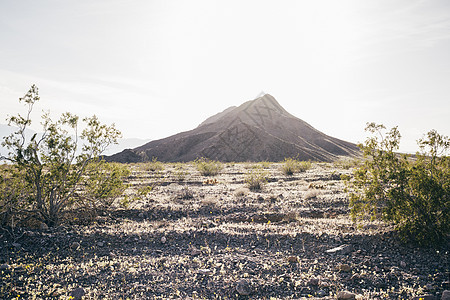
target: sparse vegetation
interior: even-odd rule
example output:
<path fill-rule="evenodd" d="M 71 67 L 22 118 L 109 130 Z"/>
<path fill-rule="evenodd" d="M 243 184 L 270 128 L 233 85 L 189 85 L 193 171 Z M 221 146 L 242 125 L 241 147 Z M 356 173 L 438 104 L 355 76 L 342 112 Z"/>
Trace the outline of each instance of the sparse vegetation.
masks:
<path fill-rule="evenodd" d="M 164 170 L 164 166 L 163 163 L 158 161 L 156 157 L 153 157 L 151 162 L 148 162 L 144 164 L 144 167 L 146 171 L 157 172 L 163 171 Z"/>
<path fill-rule="evenodd" d="M 221 162 L 212 160 L 205 158 L 200 158 L 196 160 L 195 159 L 195 163 L 198 171 L 204 176 L 213 176 L 218 175 L 223 168 L 223 164 Z"/>
<path fill-rule="evenodd" d="M 312 168 L 312 163 L 309 161 L 299 161 L 297 167 L 297 171 L 300 172 L 305 172 L 310 169 Z"/>
<path fill-rule="evenodd" d="M 392 241 L 392 227 L 380 222 L 367 220 L 356 227 L 348 217 L 348 196 L 343 192 L 344 182 L 330 175 L 335 171 L 340 174 L 351 174 L 351 170 L 341 169 L 335 170 L 332 163 L 322 165 L 301 176 L 300 180 L 287 180 L 280 171 L 281 163 L 274 163 L 270 169 L 262 169 L 260 163 L 237 163 L 224 169 L 217 177 L 202 178 L 193 163 L 172 165 L 161 162 L 165 167 L 158 176 L 164 177 L 164 181 L 157 179 L 140 165 L 131 166 L 132 175 L 125 180 L 129 185 L 124 196 L 118 198 L 110 209 L 85 221 L 78 211 L 70 210 L 72 221 L 50 229 L 18 228 L 15 235 L 6 234 L 5 228 L 0 228 L 0 273 L 3 277 L 0 292 L 4 298 L 68 299 L 74 290 L 82 288 L 87 299 L 151 298 L 216 299 L 263 298 L 291 299 L 295 298 L 330 299 L 343 290 L 350 290 L 362 299 L 408 299 L 421 294 L 426 284 L 435 287 L 431 293 L 439 298 L 443 291 L 442 284 L 448 277 L 447 269 L 448 253 L 406 246 Z M 242 185 L 250 172 L 264 171 L 269 179 L 264 185 L 264 194 L 252 192 Z M 236 284 L 243 279 L 247 280 L 253 288 L 249 296 L 239 295 Z M 352 250 L 331 255 L 326 251 L 348 244 Z M 174 171 L 178 166 L 186 172 L 186 181 L 180 184 Z M 220 182 L 219 184 L 201 184 L 205 179 Z M 118 201 L 122 209 L 115 209 Z"/>
<path fill-rule="evenodd" d="M 298 160 L 291 158 L 285 158 L 283 165 L 281 167 L 282 172 L 286 175 L 288 176 L 292 176 L 298 169 Z"/>
<path fill-rule="evenodd" d="M 339 159 L 333 163 L 335 167 L 346 169 L 350 169 L 355 168 L 361 166 L 362 162 L 362 160 L 358 158 L 352 158 L 344 157 Z"/>
<path fill-rule="evenodd" d="M 347 178 L 350 189 L 350 199 L 351 215 L 354 220 L 361 220 L 369 217 L 373 219 L 381 219 L 394 224 L 404 240 L 413 241 L 421 245 L 437 245 L 447 241 L 450 233 L 450 160 L 447 154 L 450 148 L 450 143 L 448 137 L 442 136 L 432 129 L 426 136 L 418 141 L 420 149 L 416 160 L 411 160 L 405 155 L 400 155 L 395 152 L 399 149 L 400 134 L 396 126 L 387 133 L 385 126 L 369 123 L 365 129 L 373 135 L 364 144 L 360 146 L 366 159 L 363 165 L 355 170 L 353 179 Z"/>
<path fill-rule="evenodd" d="M 294 158 L 286 158 L 281 166 L 281 170 L 285 176 L 291 176 L 295 173 L 300 172 L 304 172 L 312 167 L 312 163 L 309 161 L 300 161 Z"/>
<path fill-rule="evenodd" d="M 267 182 L 268 173 L 264 170 L 263 170 L 261 166 L 259 166 L 255 168 L 248 171 L 246 175 L 245 180 L 246 183 L 248 188 L 252 191 L 257 191 L 262 190 L 264 186 Z"/>

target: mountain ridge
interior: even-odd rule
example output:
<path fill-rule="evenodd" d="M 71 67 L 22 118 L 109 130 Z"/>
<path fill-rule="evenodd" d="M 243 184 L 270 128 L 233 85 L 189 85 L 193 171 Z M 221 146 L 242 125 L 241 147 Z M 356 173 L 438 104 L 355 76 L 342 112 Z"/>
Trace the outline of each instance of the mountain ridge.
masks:
<path fill-rule="evenodd" d="M 202 157 L 223 161 L 280 161 L 287 157 L 296 157 L 301 160 L 331 161 L 341 156 L 353 156 L 358 154 L 359 150 L 356 145 L 327 135 L 316 129 L 306 122 L 292 115 L 283 108 L 273 96 L 266 94 L 253 100 L 247 101 L 237 107 L 231 107 L 207 119 L 196 128 L 167 137 L 159 140 L 155 140 L 136 148 L 123 151 L 107 158 L 107 160 L 122 162 L 134 162 L 150 160 L 155 157 L 160 161 L 174 162 L 191 161 L 197 158 Z"/>

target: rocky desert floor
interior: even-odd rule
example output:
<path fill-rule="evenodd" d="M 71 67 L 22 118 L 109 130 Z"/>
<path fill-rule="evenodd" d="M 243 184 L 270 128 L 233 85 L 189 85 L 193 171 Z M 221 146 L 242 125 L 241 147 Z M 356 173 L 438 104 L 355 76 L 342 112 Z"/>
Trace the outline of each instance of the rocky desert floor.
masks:
<path fill-rule="evenodd" d="M 309 170 L 289 176 L 283 174 L 280 163 L 227 163 L 218 176 L 206 177 L 201 175 L 193 163 L 181 164 L 163 164 L 155 169 L 149 164 L 130 165 L 133 171 L 129 181 L 131 186 L 127 192 L 133 194 L 147 186 L 154 187 L 151 191 L 142 195 L 126 209 L 117 207 L 97 217 L 91 222 L 84 222 L 83 215 L 73 215 L 71 221 L 56 228 L 25 229 L 13 237 L 5 231 L 0 232 L 0 299 L 161 299 L 410 299 L 421 294 L 441 299 L 443 291 L 449 289 L 449 244 L 440 249 L 426 249 L 400 243 L 390 225 L 374 222 L 355 224 L 349 218 L 348 200 L 340 175 L 352 173 L 351 169 L 342 164 L 314 163 Z M 257 172 L 259 167 L 267 174 L 268 181 L 261 191 L 248 191 L 245 181 L 249 173 Z"/>

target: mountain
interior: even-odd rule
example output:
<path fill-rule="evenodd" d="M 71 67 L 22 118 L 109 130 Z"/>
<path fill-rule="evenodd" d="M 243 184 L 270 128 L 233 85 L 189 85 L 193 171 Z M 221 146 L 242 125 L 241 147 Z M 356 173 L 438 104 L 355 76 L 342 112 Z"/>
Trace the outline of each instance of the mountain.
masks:
<path fill-rule="evenodd" d="M 289 113 L 268 93 L 256 99 L 248 101 L 237 107 L 233 107 L 209 118 L 193 130 L 182 132 L 166 138 L 152 141 L 142 146 L 132 149 L 128 149 L 106 158 L 110 161 L 125 162 L 136 162 L 150 160 L 154 157 L 161 161 L 171 162 L 190 161 L 203 157 L 227 162 L 232 161 L 238 162 L 247 161 L 281 161 L 287 157 L 296 157 L 300 160 L 331 161 L 341 156 L 353 156 L 359 153 L 358 147 L 354 144 L 331 137 L 317 130 L 307 123 Z"/>

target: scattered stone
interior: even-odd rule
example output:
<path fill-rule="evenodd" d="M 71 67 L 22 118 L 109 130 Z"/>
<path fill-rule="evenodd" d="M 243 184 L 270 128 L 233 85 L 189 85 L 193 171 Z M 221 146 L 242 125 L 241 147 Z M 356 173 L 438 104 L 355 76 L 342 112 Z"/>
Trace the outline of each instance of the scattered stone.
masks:
<path fill-rule="evenodd" d="M 212 273 L 213 272 L 209 269 L 199 269 L 198 272 L 199 274 L 204 275 L 211 275 Z"/>
<path fill-rule="evenodd" d="M 434 295 L 428 294 L 424 295 L 416 296 L 412 298 L 410 299 L 412 300 L 437 300 L 437 299 Z"/>
<path fill-rule="evenodd" d="M 340 246 L 332 249 L 326 250 L 326 253 L 333 254 L 347 254 L 351 253 L 353 249 L 352 245 L 344 244 Z"/>
<path fill-rule="evenodd" d="M 12 243 L 12 246 L 16 248 L 20 248 L 21 246 L 21 244 L 19 243 Z"/>
<path fill-rule="evenodd" d="M 337 293 L 337 299 L 340 300 L 349 300 L 356 299 L 356 294 L 346 291 L 341 291 Z"/>
<path fill-rule="evenodd" d="M 318 278 L 312 278 L 308 281 L 308 285 L 313 286 L 318 286 L 320 282 L 320 279 Z"/>
<path fill-rule="evenodd" d="M 167 240 L 165 236 L 164 235 L 161 239 L 161 243 L 165 244 Z"/>
<path fill-rule="evenodd" d="M 250 283 L 245 279 L 240 279 L 236 284 L 236 290 L 240 295 L 244 296 L 248 296 L 251 292 Z"/>
<path fill-rule="evenodd" d="M 294 264 L 292 263 L 297 263 L 299 262 L 299 258 L 296 256 L 291 256 L 287 257 L 287 262 L 291 263 Z"/>
<path fill-rule="evenodd" d="M 320 297 L 324 297 L 328 295 L 328 293 L 324 290 L 320 290 L 317 292 L 317 296 Z"/>
<path fill-rule="evenodd" d="M 351 267 L 347 264 L 342 264 L 338 265 L 337 269 L 342 272 L 349 272 L 351 271 Z"/>
<path fill-rule="evenodd" d="M 85 294 L 85 292 L 83 288 L 76 288 L 71 292 L 71 296 L 72 296 L 74 300 L 81 300 L 82 298 Z"/>
<path fill-rule="evenodd" d="M 443 294 L 442 295 L 441 300 L 450 300 L 450 290 L 444 290 Z"/>
<path fill-rule="evenodd" d="M 0 267 L 0 271 L 7 270 L 9 270 L 11 268 L 10 265 L 6 264 L 1 264 Z"/>
<path fill-rule="evenodd" d="M 190 255 L 195 256 L 199 255 L 203 252 L 201 250 L 194 247 L 194 248 L 191 249 L 190 254 Z"/>

